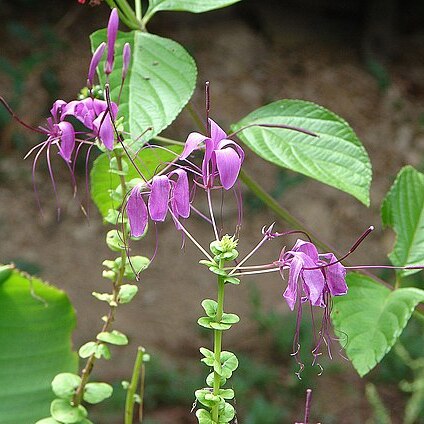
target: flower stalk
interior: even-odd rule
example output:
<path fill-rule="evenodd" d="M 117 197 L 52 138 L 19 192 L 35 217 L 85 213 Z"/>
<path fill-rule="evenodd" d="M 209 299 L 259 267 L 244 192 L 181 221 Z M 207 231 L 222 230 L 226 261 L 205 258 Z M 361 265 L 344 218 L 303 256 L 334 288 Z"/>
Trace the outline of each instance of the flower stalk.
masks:
<path fill-rule="evenodd" d="M 144 363 L 146 355 L 144 347 L 138 347 L 136 359 L 134 365 L 131 381 L 128 387 L 127 392 L 125 407 L 125 424 L 133 424 L 134 406 L 136 399 L 136 392 L 138 385 L 139 378 L 141 386 L 140 391 L 140 396 L 138 400 L 140 404 L 139 413 L 139 421 L 141 424 L 143 416 L 142 417 L 143 399 L 144 385 L 145 367 Z"/>
<path fill-rule="evenodd" d="M 218 290 L 217 306 L 216 317 L 216 321 L 219 322 L 222 320 L 223 311 L 225 284 L 223 276 L 218 276 L 217 280 Z M 220 363 L 221 354 L 222 348 L 222 341 L 223 331 L 219 329 L 214 329 L 214 355 L 216 363 Z M 218 397 L 221 384 L 221 375 L 214 370 L 213 394 Z M 216 422 L 218 422 L 219 414 L 219 404 L 216 404 L 212 409 L 212 419 Z M 223 261 L 221 260 L 219 264 L 219 269 L 222 270 L 223 268 Z"/>

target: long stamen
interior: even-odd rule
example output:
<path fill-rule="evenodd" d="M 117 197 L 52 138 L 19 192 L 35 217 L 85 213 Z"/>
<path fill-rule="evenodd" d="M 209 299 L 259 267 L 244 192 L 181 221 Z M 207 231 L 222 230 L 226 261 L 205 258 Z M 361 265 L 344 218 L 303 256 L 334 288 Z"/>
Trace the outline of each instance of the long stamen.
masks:
<path fill-rule="evenodd" d="M 27 124 L 18 117 L 8 104 L 4 98 L 5 97 L 0 96 L 0 101 L 12 117 L 14 119 L 20 124 L 26 128 L 33 131 L 40 133 L 45 134 L 45 131 L 42 130 L 31 126 L 32 125 Z"/>
<path fill-rule="evenodd" d="M 60 215 L 60 206 L 56 185 L 53 170 L 51 165 L 50 152 L 51 143 L 48 143 L 47 148 L 47 156 L 46 154 L 48 169 L 53 188 L 55 196 L 57 208 L 57 218 L 59 221 Z"/>
<path fill-rule="evenodd" d="M 323 264 L 319 266 L 315 267 L 307 268 L 302 268 L 305 270 L 309 270 L 322 269 L 336 264 L 342 261 L 348 257 L 348 256 L 354 252 L 367 236 L 374 230 L 374 226 L 370 226 L 358 239 L 349 250 L 346 254 L 339 259 L 333 262 L 327 264 Z"/>
<path fill-rule="evenodd" d="M 175 215 L 169 207 L 169 211 L 174 220 L 179 224 L 181 229 L 194 244 L 210 261 L 214 261 L 210 254 L 205 250 L 182 224 L 181 222 Z"/>
<path fill-rule="evenodd" d="M 420 270 L 424 269 L 424 263 L 423 265 L 411 266 L 400 266 L 380 265 L 372 265 L 352 266 L 347 266 L 343 268 L 350 269 L 373 269 L 377 268 L 384 269 L 391 269 L 412 270 Z"/>
<path fill-rule="evenodd" d="M 204 214 L 191 204 L 190 203 L 190 208 L 202 218 L 208 222 L 208 223 L 212 225 L 212 222 L 209 217 L 208 217 Z"/>
<path fill-rule="evenodd" d="M 276 267 L 278 268 L 267 269 L 256 271 L 243 272 L 239 273 L 233 273 L 235 274 L 230 273 L 229 275 L 234 276 L 239 276 L 250 275 L 267 273 L 272 272 L 276 272 L 281 270 L 281 267 Z"/>

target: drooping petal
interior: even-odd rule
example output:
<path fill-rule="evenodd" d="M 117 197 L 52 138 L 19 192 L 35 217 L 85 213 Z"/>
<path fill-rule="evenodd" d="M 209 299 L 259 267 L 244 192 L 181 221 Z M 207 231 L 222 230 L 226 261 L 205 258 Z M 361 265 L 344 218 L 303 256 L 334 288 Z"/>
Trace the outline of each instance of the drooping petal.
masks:
<path fill-rule="evenodd" d="M 335 263 L 337 259 L 334 254 L 330 253 L 319 255 L 321 260 L 322 259 L 326 261 L 324 262 L 329 264 L 334 263 L 334 264 L 324 268 L 324 272 L 326 277 L 326 282 L 331 295 L 338 296 L 346 294 L 348 290 L 346 283 L 346 270 L 343 265 L 339 262 Z"/>
<path fill-rule="evenodd" d="M 171 186 L 169 180 L 167 176 L 155 176 L 152 180 L 151 192 L 148 203 L 148 207 L 151 219 L 155 221 L 164 221 L 167 213 L 170 190 Z"/>
<path fill-rule="evenodd" d="M 122 76 L 122 80 L 125 80 L 129 67 L 131 56 L 131 48 L 129 43 L 125 43 L 123 49 L 123 59 Z"/>
<path fill-rule="evenodd" d="M 88 80 L 88 85 L 91 87 L 93 83 L 94 76 L 97 68 L 104 53 L 106 47 L 106 43 L 102 42 L 97 48 L 94 53 L 91 60 L 89 68 L 87 80 Z"/>
<path fill-rule="evenodd" d="M 63 121 L 56 125 L 60 128 L 60 134 L 59 149 L 59 154 L 65 161 L 70 162 L 71 156 L 73 152 L 75 145 L 75 132 L 73 127 L 71 123 Z"/>
<path fill-rule="evenodd" d="M 187 158 L 193 151 L 197 149 L 200 144 L 208 138 L 201 134 L 196 132 L 193 132 L 188 135 L 183 152 L 180 156 L 180 159 L 183 160 Z"/>
<path fill-rule="evenodd" d="M 300 274 L 303 264 L 302 260 L 296 256 L 291 260 L 290 265 L 288 283 L 287 287 L 283 295 L 290 309 L 294 310 L 298 294 L 298 282 Z"/>
<path fill-rule="evenodd" d="M 189 184 L 187 175 L 186 171 L 181 169 L 177 169 L 169 174 L 169 178 L 173 175 L 177 175 L 177 180 L 173 184 L 172 193 L 172 197 L 174 209 L 174 213 L 184 218 L 188 218 L 190 214 Z"/>
<path fill-rule="evenodd" d="M 141 194 L 140 187 L 136 186 L 132 190 L 128 198 L 126 210 L 129 221 L 131 236 L 135 237 L 139 237 L 143 235 L 145 231 L 148 221 L 148 213 L 146 205 L 143 199 Z"/>
<path fill-rule="evenodd" d="M 292 249 L 292 251 L 298 252 L 302 252 L 304 253 L 312 259 L 314 263 L 313 267 L 316 267 L 319 257 L 318 251 L 317 249 L 313 243 L 304 241 L 300 239 L 298 239 Z"/>
<path fill-rule="evenodd" d="M 296 255 L 301 258 L 301 260 L 303 263 L 302 276 L 304 283 L 303 287 L 306 295 L 311 304 L 315 306 L 325 306 L 323 303 L 323 293 L 325 285 L 325 280 L 321 269 L 304 269 L 307 268 L 316 268 L 317 265 L 315 261 L 306 254 L 302 252 L 297 252 Z"/>
<path fill-rule="evenodd" d="M 96 135 L 108 150 L 113 150 L 114 140 L 114 128 L 110 118 L 109 113 L 106 111 L 100 114 L 93 122 L 94 131 Z"/>
<path fill-rule="evenodd" d="M 111 12 L 108 24 L 107 31 L 107 59 L 105 65 L 105 74 L 109 74 L 112 72 L 114 64 L 115 44 L 118 30 L 119 22 L 119 17 L 117 8 L 113 8 Z"/>
<path fill-rule="evenodd" d="M 215 152 L 218 171 L 222 185 L 228 191 L 235 183 L 237 179 L 241 166 L 241 160 L 239 156 L 233 148 L 229 147 L 220 150 L 216 150 Z"/>
<path fill-rule="evenodd" d="M 211 132 L 211 138 L 214 143 L 214 148 L 217 148 L 218 143 L 223 139 L 224 139 L 228 136 L 227 135 L 223 129 L 214 121 L 210 118 L 209 121 Z"/>

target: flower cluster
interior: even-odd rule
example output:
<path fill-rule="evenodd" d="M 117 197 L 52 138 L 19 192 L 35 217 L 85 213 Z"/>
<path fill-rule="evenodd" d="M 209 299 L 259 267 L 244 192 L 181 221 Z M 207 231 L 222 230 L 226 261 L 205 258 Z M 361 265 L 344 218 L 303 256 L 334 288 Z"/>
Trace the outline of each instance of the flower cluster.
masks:
<path fill-rule="evenodd" d="M 178 229 L 180 227 L 180 217 L 184 218 L 188 218 L 190 214 L 189 187 L 187 172 L 181 169 L 176 169 L 165 175 L 160 175 L 153 177 L 152 181 L 136 185 L 132 190 L 128 198 L 126 208 L 130 226 L 131 237 L 139 237 L 144 234 L 148 221 L 149 216 L 154 222 L 163 222 L 169 210 Z M 147 207 L 144 198 L 147 198 Z"/>
<path fill-rule="evenodd" d="M 107 30 L 107 43 L 100 44 L 94 53 L 90 64 L 87 79 L 88 97 L 68 102 L 56 99 L 50 111 L 51 116 L 46 121 L 45 125 L 34 128 L 21 121 L 14 113 L 2 97 L 0 100 L 15 119 L 24 126 L 44 135 L 46 139 L 35 146 L 27 153 L 26 158 L 36 151 L 33 166 L 33 175 L 38 159 L 42 153 L 46 151 L 48 168 L 54 188 L 55 187 L 50 155 L 52 146 L 56 147 L 59 155 L 68 165 L 75 161 L 80 149 L 84 145 L 92 146 L 99 143 L 109 150 L 114 149 L 115 131 L 115 126 L 114 122 L 118 113 L 118 107 L 116 103 L 95 97 L 93 86 L 94 75 L 106 51 L 107 55 L 105 62 L 104 72 L 107 80 L 114 67 L 115 47 L 119 21 L 117 9 L 112 9 Z M 128 42 L 123 48 L 122 85 L 128 72 L 131 53 Z M 75 128 L 75 121 L 79 121 L 85 127 L 81 130 Z M 74 170 L 70 168 L 72 175 Z"/>
<path fill-rule="evenodd" d="M 176 168 L 167 174 L 153 177 L 151 182 L 146 182 L 136 185 L 129 194 L 126 206 L 127 214 L 129 221 L 131 235 L 135 237 L 141 236 L 145 231 L 149 217 L 155 222 L 165 221 L 168 209 L 178 230 L 183 229 L 180 218 L 189 218 L 191 207 L 189 183 L 189 175 L 193 175 L 193 182 L 208 192 L 213 188 L 221 188 L 228 190 L 232 188 L 237 180 L 244 157 L 243 149 L 233 141 L 228 139 L 226 134 L 213 120 L 209 119 L 211 137 L 195 132 L 188 135 L 183 152 L 178 158 L 184 165 L 174 164 Z M 204 145 L 204 155 L 201 169 L 192 163 L 188 158 L 191 153 L 200 149 L 202 144 Z M 214 180 L 219 176 L 222 186 L 214 187 Z M 214 220 L 212 212 L 210 221 Z M 147 207 L 144 199 L 147 199 Z"/>

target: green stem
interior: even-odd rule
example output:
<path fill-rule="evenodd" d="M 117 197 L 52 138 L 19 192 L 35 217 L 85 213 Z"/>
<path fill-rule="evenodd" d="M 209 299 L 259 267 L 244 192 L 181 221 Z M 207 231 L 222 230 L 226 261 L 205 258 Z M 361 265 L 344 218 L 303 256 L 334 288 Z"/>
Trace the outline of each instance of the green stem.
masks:
<path fill-rule="evenodd" d="M 141 25 L 136 16 L 136 15 L 131 7 L 126 0 L 114 0 L 117 5 L 120 12 L 120 16 L 129 28 L 137 30 L 138 29 L 140 29 L 140 25 Z"/>
<path fill-rule="evenodd" d="M 225 285 L 223 276 L 218 276 L 218 296 L 217 303 L 216 322 L 220 322 L 222 318 L 223 313 L 224 295 L 224 291 Z M 222 338 L 223 330 L 214 330 L 214 351 L 215 363 L 220 364 L 221 362 Z M 219 393 L 221 382 L 221 375 L 214 371 L 213 389 L 213 393 L 216 397 Z M 219 404 L 216 404 L 212 409 L 212 420 L 217 423 L 219 419 Z M 220 262 L 220 269 L 223 269 L 223 264 L 224 263 Z"/>
<path fill-rule="evenodd" d="M 136 17 L 141 23 L 142 17 L 142 9 L 141 0 L 135 0 L 135 11 Z"/>
<path fill-rule="evenodd" d="M 118 9 L 120 16 L 120 20 L 128 27 L 132 29 L 136 29 L 138 28 L 133 28 L 133 24 L 130 19 L 129 20 L 126 16 L 118 6 L 115 2 L 114 0 L 105 0 L 111 9 L 116 8 Z"/>
<path fill-rule="evenodd" d="M 118 274 L 116 279 L 113 285 L 113 299 L 114 303 L 110 304 L 109 311 L 104 324 L 100 332 L 107 332 L 115 319 L 115 316 L 118 303 L 117 301 L 119 293 L 119 287 L 121 286 L 125 269 L 125 252 L 122 252 L 121 257 L 121 266 Z M 93 368 L 96 361 L 96 357 L 93 353 L 87 360 L 86 364 L 81 374 L 81 381 L 78 387 L 75 392 L 74 396 L 72 400 L 72 405 L 77 406 L 81 403 L 83 399 L 84 391 L 85 387 L 88 382 Z M 96 340 L 96 346 L 102 343 L 98 340 Z"/>
<path fill-rule="evenodd" d="M 123 282 L 126 260 L 126 251 L 121 251 L 121 265 L 119 271 L 113 284 L 113 289 L 112 293 L 114 302 L 109 305 L 109 311 L 101 331 L 101 332 L 107 332 L 115 319 L 116 310 L 118 305 L 118 301 L 119 289 Z M 86 364 L 81 374 L 81 382 L 76 390 L 72 400 L 72 405 L 76 406 L 82 403 L 85 387 L 88 382 L 97 357 L 93 353 L 87 360 Z M 123 171 L 122 162 L 122 157 L 115 152 L 115 156 L 117 160 L 118 170 Z M 120 175 L 120 181 L 124 195 L 126 192 L 126 184 L 124 176 Z M 102 343 L 98 340 L 96 340 L 96 345 Z"/>
<path fill-rule="evenodd" d="M 141 369 L 143 365 L 143 358 L 145 351 L 145 349 L 141 347 L 138 347 L 136 359 L 134 365 L 133 371 L 130 384 L 128 387 L 125 406 L 125 424 L 132 424 L 133 422 L 134 405 L 135 401 L 135 395 L 137 388 Z M 142 417 L 140 414 L 140 424 L 142 421 Z M 142 404 L 142 398 L 141 400 L 141 406 Z"/>

